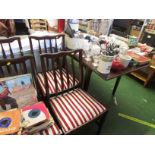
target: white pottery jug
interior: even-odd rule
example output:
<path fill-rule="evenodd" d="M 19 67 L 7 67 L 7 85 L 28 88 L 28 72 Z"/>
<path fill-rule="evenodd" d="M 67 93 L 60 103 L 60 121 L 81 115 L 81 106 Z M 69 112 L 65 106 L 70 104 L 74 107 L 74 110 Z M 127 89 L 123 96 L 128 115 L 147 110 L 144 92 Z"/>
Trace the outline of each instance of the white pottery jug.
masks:
<path fill-rule="evenodd" d="M 97 68 L 97 70 L 101 73 L 105 74 L 109 74 L 111 69 L 113 58 L 114 60 L 114 56 L 101 55 L 99 60 L 99 64 Z"/>

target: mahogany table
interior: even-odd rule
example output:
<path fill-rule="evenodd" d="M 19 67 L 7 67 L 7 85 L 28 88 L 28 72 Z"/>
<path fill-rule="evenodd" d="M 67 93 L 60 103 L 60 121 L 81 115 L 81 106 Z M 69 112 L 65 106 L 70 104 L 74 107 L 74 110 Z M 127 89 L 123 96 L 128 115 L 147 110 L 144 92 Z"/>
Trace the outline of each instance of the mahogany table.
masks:
<path fill-rule="evenodd" d="M 140 69 L 145 68 L 149 66 L 149 64 L 139 65 L 140 66 L 127 67 L 127 68 L 123 70 L 118 72 L 118 71 L 116 72 L 112 71 L 108 74 L 106 75 L 101 73 L 97 71 L 97 68 L 92 65 L 92 61 L 86 61 L 83 57 L 83 64 L 85 67 L 86 73 L 85 71 L 84 85 L 84 89 L 87 90 L 88 90 L 89 85 L 92 72 L 94 72 L 104 80 L 110 80 L 116 78 L 116 80 L 112 93 L 113 97 L 115 94 L 117 89 L 122 76 L 132 72 L 135 71 L 139 70 Z"/>

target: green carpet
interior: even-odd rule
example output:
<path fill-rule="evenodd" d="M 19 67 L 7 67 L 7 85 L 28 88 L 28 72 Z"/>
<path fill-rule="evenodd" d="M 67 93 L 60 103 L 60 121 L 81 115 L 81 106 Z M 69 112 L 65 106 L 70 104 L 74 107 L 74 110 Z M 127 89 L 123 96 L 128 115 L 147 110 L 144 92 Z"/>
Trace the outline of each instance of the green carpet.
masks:
<path fill-rule="evenodd" d="M 150 87 L 146 88 L 143 87 L 143 83 L 140 81 L 136 79 L 129 76 L 123 76 L 120 82 L 119 86 L 115 95 L 116 97 L 117 104 L 116 105 L 115 101 L 111 95 L 113 87 L 115 83 L 115 79 L 113 80 L 107 81 L 103 80 L 98 76 L 94 73 L 92 75 L 88 92 L 94 97 L 98 100 L 108 106 L 109 112 L 107 116 L 106 120 L 103 125 L 101 134 L 110 135 L 136 135 L 151 134 L 155 134 L 155 129 L 145 125 L 125 118 L 120 117 L 117 113 L 121 113 L 149 123 L 155 124 L 155 87 L 153 82 Z"/>

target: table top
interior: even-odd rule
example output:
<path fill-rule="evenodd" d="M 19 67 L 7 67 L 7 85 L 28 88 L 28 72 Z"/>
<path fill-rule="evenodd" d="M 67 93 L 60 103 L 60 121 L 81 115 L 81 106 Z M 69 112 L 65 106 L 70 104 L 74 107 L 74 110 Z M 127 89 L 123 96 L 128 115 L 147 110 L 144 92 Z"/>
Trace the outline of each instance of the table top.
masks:
<path fill-rule="evenodd" d="M 87 69 L 90 69 L 100 76 L 102 79 L 107 80 L 113 79 L 126 74 L 130 73 L 134 71 L 148 67 L 149 67 L 149 64 L 146 64 L 132 67 L 128 67 L 121 71 L 114 71 L 116 72 L 112 71 L 108 74 L 104 74 L 97 71 L 97 67 L 95 67 L 92 65 L 92 61 L 86 61 L 84 57 L 83 60 L 84 61 L 82 61 L 85 66 L 89 68 Z"/>

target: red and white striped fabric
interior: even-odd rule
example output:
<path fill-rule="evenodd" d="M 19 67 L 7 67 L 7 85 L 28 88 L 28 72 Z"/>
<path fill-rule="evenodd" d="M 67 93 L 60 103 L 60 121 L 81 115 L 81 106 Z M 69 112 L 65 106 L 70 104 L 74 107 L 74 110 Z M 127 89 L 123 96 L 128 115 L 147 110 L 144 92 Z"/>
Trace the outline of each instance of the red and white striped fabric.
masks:
<path fill-rule="evenodd" d="M 57 117 L 64 133 L 67 133 L 87 123 L 96 118 L 102 114 L 106 111 L 106 108 L 92 97 L 82 90 L 81 89 L 77 89 L 75 90 L 64 94 L 50 99 L 50 102 Z"/>
<path fill-rule="evenodd" d="M 56 92 L 55 83 L 54 78 L 53 71 L 50 71 L 46 72 L 48 79 L 49 89 L 49 93 L 51 94 Z M 42 90 L 44 96 L 46 94 L 45 85 L 43 73 L 38 73 L 37 78 L 40 86 Z M 60 75 L 60 71 L 58 70 L 56 70 L 56 77 L 58 84 L 58 91 L 61 91 L 62 89 L 62 85 Z M 64 82 L 64 89 L 67 89 L 68 88 L 67 81 L 67 75 L 65 70 L 63 68 L 62 72 L 63 82 L 64 80 L 63 84 Z M 73 78 L 69 73 L 69 88 L 73 86 Z M 79 80 L 75 79 L 75 85 L 79 82 L 77 81 Z"/>
<path fill-rule="evenodd" d="M 46 129 L 39 132 L 35 133 L 35 135 L 58 135 L 62 134 L 62 132 L 59 128 L 55 122 L 54 125 L 53 125 L 50 127 L 49 127 Z"/>

